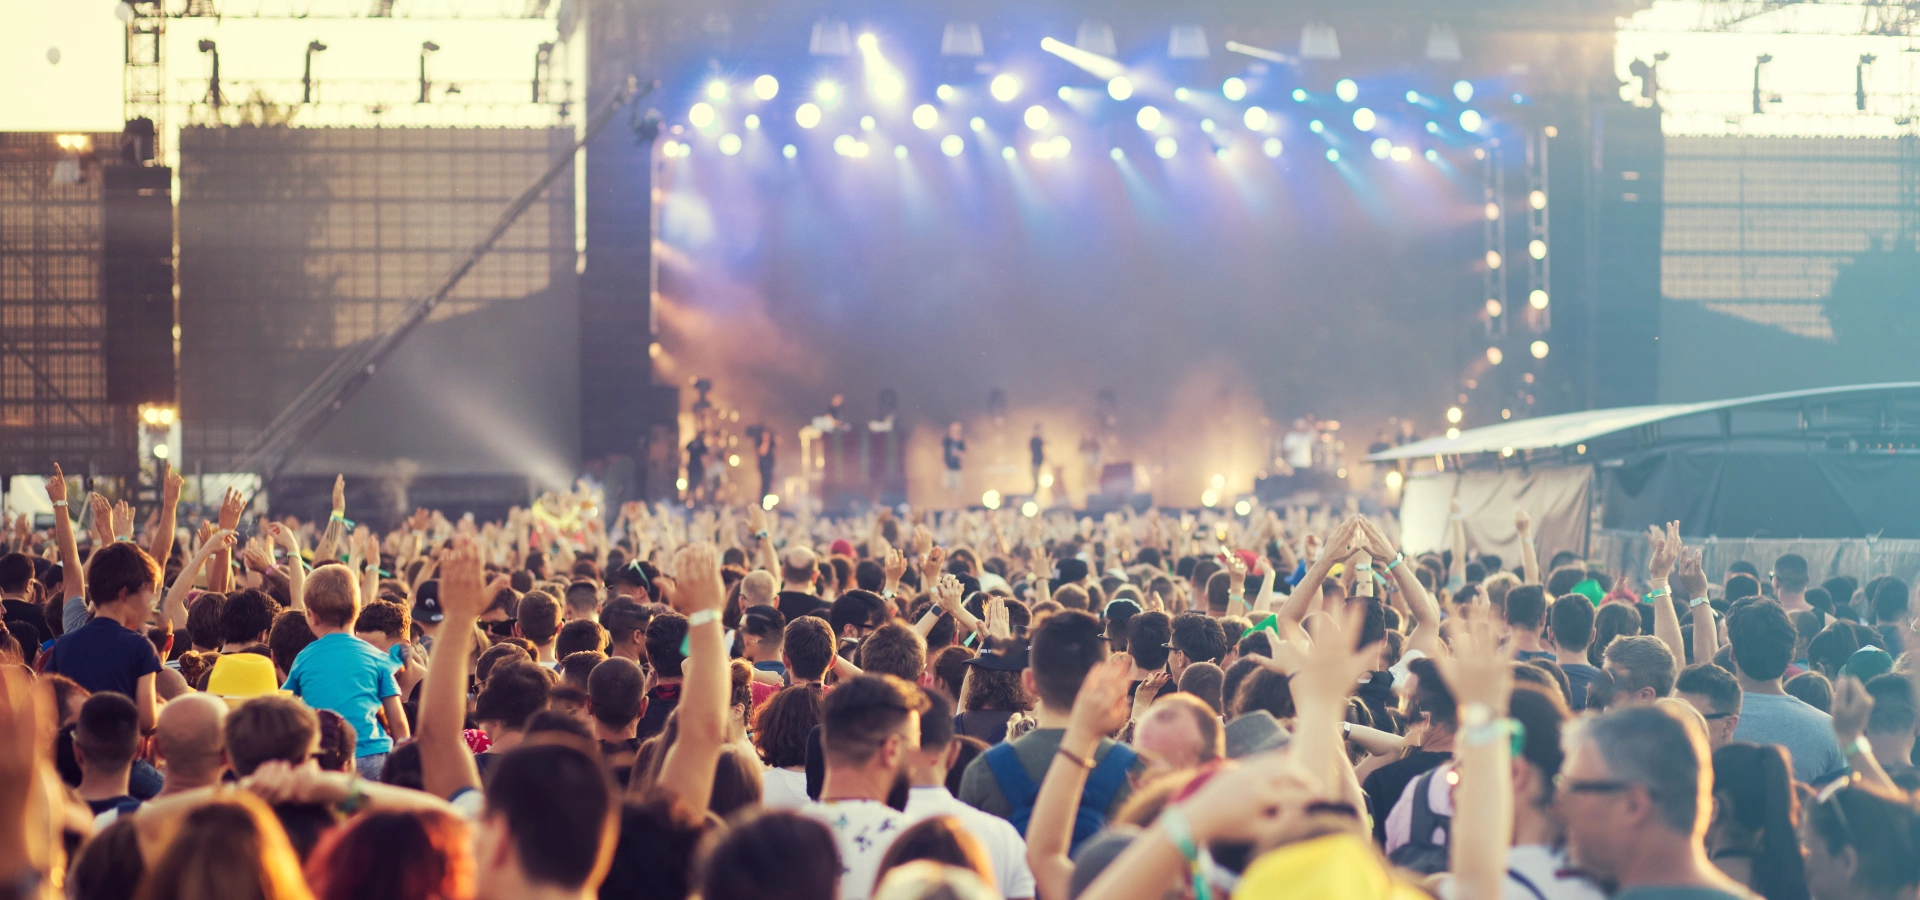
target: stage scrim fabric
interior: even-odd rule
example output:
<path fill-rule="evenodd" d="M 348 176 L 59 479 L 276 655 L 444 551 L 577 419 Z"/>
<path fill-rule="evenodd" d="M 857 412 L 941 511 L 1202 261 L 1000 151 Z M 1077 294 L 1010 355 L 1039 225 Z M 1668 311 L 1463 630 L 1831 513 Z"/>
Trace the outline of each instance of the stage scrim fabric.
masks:
<path fill-rule="evenodd" d="M 1532 516 L 1534 533 L 1543 564 L 1561 549 L 1584 554 L 1587 542 L 1593 473 L 1590 467 L 1555 467 L 1523 472 L 1518 470 L 1435 474 L 1407 480 L 1401 503 L 1401 542 L 1407 553 L 1439 552 L 1449 547 L 1450 499 L 1459 496 L 1470 554 L 1497 554 L 1509 570 L 1520 563 L 1520 546 L 1514 524 L 1514 511 L 1522 507 Z"/>

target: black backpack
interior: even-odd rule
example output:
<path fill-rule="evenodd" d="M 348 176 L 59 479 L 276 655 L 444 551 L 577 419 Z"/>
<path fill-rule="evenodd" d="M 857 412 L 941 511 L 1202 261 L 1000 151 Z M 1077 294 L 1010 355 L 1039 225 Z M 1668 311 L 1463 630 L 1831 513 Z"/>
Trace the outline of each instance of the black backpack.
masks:
<path fill-rule="evenodd" d="M 1388 856 L 1390 863 L 1423 876 L 1448 871 L 1450 863 L 1450 839 L 1451 817 L 1435 814 L 1432 810 L 1432 795 L 1436 779 L 1434 770 L 1419 776 L 1412 784 L 1409 791 L 1413 796 L 1411 822 L 1408 842 L 1393 850 Z M 1435 830 L 1440 831 L 1440 842 L 1435 842 Z"/>

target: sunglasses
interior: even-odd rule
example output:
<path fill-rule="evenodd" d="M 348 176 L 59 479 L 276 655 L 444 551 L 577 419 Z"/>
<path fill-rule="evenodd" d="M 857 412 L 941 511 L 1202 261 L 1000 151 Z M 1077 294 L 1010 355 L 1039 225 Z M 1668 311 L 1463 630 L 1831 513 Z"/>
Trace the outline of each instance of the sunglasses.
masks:
<path fill-rule="evenodd" d="M 1730 718 L 1736 714 L 1729 712 L 1718 712 L 1702 714 L 1702 718 L 1707 721 L 1715 721 Z"/>
<path fill-rule="evenodd" d="M 1622 793 L 1641 784 L 1634 782 L 1617 779 L 1574 779 L 1561 774 L 1554 776 L 1553 783 L 1556 793 L 1567 794 L 1609 794 Z"/>
<path fill-rule="evenodd" d="M 501 637 L 512 637 L 516 619 L 501 620 L 483 623 L 489 634 Z"/>

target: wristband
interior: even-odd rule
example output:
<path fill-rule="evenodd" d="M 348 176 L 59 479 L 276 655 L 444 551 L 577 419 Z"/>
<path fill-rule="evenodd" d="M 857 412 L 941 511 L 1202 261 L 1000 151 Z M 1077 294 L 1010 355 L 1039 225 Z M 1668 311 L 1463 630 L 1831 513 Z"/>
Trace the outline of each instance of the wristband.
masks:
<path fill-rule="evenodd" d="M 719 611 L 712 609 L 701 609 L 687 616 L 689 628 L 718 621 L 720 617 Z"/>
<path fill-rule="evenodd" d="M 1372 564 L 1368 563 L 1369 564 L 1357 565 L 1354 567 L 1356 571 L 1363 572 L 1371 572 L 1375 569 Z"/>
<path fill-rule="evenodd" d="M 1463 741 L 1469 746 L 1484 746 L 1497 740 L 1503 735 L 1510 735 L 1510 752 L 1517 757 L 1524 747 L 1525 731 L 1523 724 L 1510 718 L 1499 718 L 1479 726 L 1463 729 L 1460 734 Z"/>
<path fill-rule="evenodd" d="M 1698 607 L 1709 602 L 1709 598 L 1704 596 L 1688 600 L 1688 605 L 1690 609 Z"/>
<path fill-rule="evenodd" d="M 1178 806 L 1170 806 L 1161 813 L 1160 819 L 1168 838 L 1176 847 L 1188 863 L 1198 863 L 1199 851 L 1193 837 L 1190 823 L 1182 808 Z"/>
<path fill-rule="evenodd" d="M 1405 552 L 1399 552 L 1391 562 L 1385 567 L 1385 571 L 1391 572 L 1405 561 Z"/>
<path fill-rule="evenodd" d="M 1854 741 L 1846 745 L 1845 749 L 1847 753 L 1871 757 L 1873 753 L 1872 746 L 1864 734 L 1863 734 L 1856 737 Z"/>
<path fill-rule="evenodd" d="M 68 501 L 64 500 L 60 500 L 52 502 L 52 506 L 56 508 L 67 508 L 69 505 Z"/>
<path fill-rule="evenodd" d="M 1649 592 L 1642 598 L 1643 602 L 1647 602 L 1651 603 L 1655 598 L 1663 597 L 1670 597 L 1672 593 L 1670 587 L 1663 587 Z"/>
<path fill-rule="evenodd" d="M 763 529 L 754 533 L 753 536 L 756 540 L 765 540 L 770 536 L 768 531 Z"/>

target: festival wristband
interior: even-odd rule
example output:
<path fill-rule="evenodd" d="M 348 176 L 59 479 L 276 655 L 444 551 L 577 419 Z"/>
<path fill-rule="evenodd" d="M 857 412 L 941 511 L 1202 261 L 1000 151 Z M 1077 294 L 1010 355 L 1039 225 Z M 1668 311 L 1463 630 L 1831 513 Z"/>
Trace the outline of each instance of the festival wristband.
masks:
<path fill-rule="evenodd" d="M 1690 609 L 1698 607 L 1709 602 L 1709 598 L 1702 596 L 1688 601 L 1688 605 Z"/>
<path fill-rule="evenodd" d="M 1385 571 L 1391 572 L 1404 562 L 1405 558 L 1405 553 L 1401 552 L 1396 554 L 1395 558 L 1385 567 Z"/>
<path fill-rule="evenodd" d="M 1664 597 L 1670 597 L 1672 593 L 1670 588 L 1664 587 L 1649 592 L 1642 597 L 1643 601 L 1651 603 L 1655 598 Z"/>
<path fill-rule="evenodd" d="M 1190 822 L 1182 809 L 1177 806 L 1170 806 L 1161 813 L 1160 820 L 1168 838 L 1190 864 L 1198 861 L 1199 851 L 1193 837 Z"/>
<path fill-rule="evenodd" d="M 52 506 L 56 508 L 67 508 L 69 505 L 68 501 L 64 500 L 60 500 L 52 502 Z"/>

